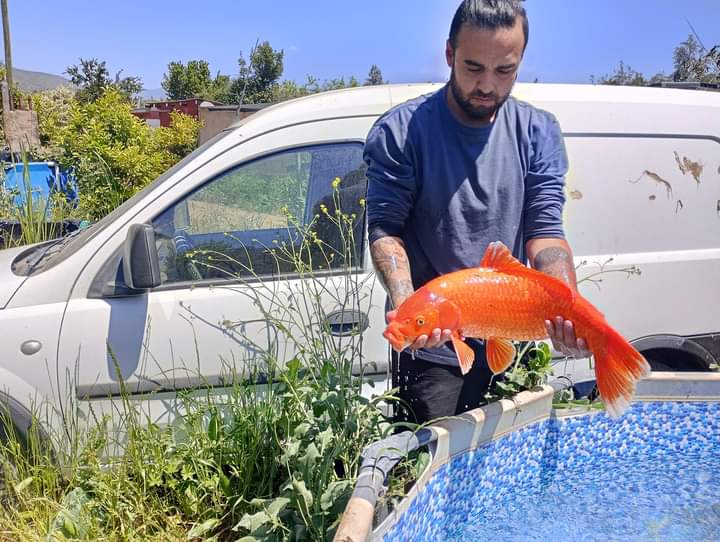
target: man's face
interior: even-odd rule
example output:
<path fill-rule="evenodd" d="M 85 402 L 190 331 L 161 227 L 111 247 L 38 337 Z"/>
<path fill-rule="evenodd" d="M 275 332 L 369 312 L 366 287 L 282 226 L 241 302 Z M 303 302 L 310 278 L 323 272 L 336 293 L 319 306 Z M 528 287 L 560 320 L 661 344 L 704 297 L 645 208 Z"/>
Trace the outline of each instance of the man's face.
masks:
<path fill-rule="evenodd" d="M 454 50 L 448 40 L 446 47 L 446 59 L 451 71 L 450 85 L 454 99 L 462 112 L 466 115 L 466 120 L 488 122 L 492 120 L 497 110 L 508 97 L 516 79 L 523 53 L 524 36 L 519 16 L 513 27 L 494 30 L 480 29 L 468 24 L 462 25 L 457 37 L 457 46 Z"/>

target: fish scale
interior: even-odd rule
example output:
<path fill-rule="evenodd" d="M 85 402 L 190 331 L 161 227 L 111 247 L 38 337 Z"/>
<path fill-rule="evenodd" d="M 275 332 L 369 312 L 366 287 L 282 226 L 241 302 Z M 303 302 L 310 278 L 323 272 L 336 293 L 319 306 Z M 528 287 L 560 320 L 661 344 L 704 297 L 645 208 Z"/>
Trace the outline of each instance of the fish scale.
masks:
<path fill-rule="evenodd" d="M 453 272 L 433 280 L 426 284 L 422 289 L 426 289 L 439 297 L 450 299 L 459 307 L 462 315 L 459 327 L 465 336 L 482 338 L 499 337 L 521 340 L 533 340 L 548 337 L 543 321 L 561 314 L 568 314 L 571 307 L 571 301 L 551 297 L 548 291 L 536 282 L 525 277 L 511 275 L 487 268 L 476 268 Z"/>

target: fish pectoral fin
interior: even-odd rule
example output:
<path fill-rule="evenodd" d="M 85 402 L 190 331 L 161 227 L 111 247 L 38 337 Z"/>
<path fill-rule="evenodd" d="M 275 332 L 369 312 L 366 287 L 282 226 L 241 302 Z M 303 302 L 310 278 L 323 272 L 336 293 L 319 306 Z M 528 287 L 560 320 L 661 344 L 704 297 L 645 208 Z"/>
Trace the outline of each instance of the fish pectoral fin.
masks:
<path fill-rule="evenodd" d="M 488 338 L 486 345 L 486 353 L 488 365 L 491 370 L 494 374 L 498 374 L 504 372 L 514 360 L 516 355 L 516 351 L 515 347 L 511 341 L 503 338 Z"/>
<path fill-rule="evenodd" d="M 475 356 L 473 349 L 469 347 L 466 343 L 462 341 L 458 332 L 456 330 L 451 337 L 452 342 L 459 364 L 461 371 L 463 375 L 467 374 L 471 368 L 474 362 Z"/>

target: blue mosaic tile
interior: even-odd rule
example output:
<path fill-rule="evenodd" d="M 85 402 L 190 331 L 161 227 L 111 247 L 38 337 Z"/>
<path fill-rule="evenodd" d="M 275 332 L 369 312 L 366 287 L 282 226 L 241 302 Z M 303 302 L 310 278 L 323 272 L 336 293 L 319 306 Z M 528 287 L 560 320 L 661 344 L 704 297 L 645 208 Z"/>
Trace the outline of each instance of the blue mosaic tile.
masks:
<path fill-rule="evenodd" d="M 614 420 L 603 413 L 560 419 L 550 419 L 512 433 L 481 448 L 454 458 L 436 473 L 384 538 L 385 542 L 496 540 L 545 542 L 549 540 L 577 541 L 720 541 L 720 403 L 678 402 L 634 403 L 621 418 Z"/>

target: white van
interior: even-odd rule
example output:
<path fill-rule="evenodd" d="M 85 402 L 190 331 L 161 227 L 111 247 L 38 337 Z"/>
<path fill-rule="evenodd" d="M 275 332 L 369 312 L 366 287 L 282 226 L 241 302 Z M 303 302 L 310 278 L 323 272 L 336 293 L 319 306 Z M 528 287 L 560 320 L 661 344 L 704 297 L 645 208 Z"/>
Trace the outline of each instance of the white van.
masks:
<path fill-rule="evenodd" d="M 260 352 L 272 347 L 281 361 L 294 346 L 280 343 L 259 306 L 258 291 L 270 291 L 291 303 L 302 279 L 267 258 L 267 247 L 298 242 L 287 222 L 286 211 L 309 223 L 332 194 L 331 180 L 337 178 L 359 206 L 364 190 L 362 152 L 364 139 L 374 121 L 392 106 L 438 89 L 441 85 L 423 84 L 367 87 L 330 92 L 283 103 L 249 117 L 217 136 L 98 223 L 65 240 L 0 252 L 0 401 L 8 406 L 17 428 L 27 427 L 30 411 L 41 402 L 86 413 L 112 406 L 124 386 L 158 421 L 169 414 L 176 391 L 223 385 L 228 366 L 242 373 Z M 649 360 L 655 369 L 706 370 L 720 359 L 720 92 L 579 85 L 517 84 L 514 95 L 556 115 L 564 131 L 571 167 L 567 183 L 566 230 L 577 261 L 582 291 Z M 384 388 L 388 385 L 388 346 L 382 336 L 384 293 L 375 281 L 364 235 L 359 234 L 356 276 L 364 304 L 344 305 L 338 302 L 349 286 L 317 259 L 315 273 L 327 283 L 318 293 L 328 321 L 306 323 L 311 327 L 324 325 L 334 341 L 354 331 L 362 333 L 365 371 Z M 243 247 L 241 265 L 199 269 L 177 255 L 219 247 Z M 251 265 L 255 275 L 236 278 L 226 272 Z M 561 365 L 560 370 L 580 379 L 579 370 Z"/>

